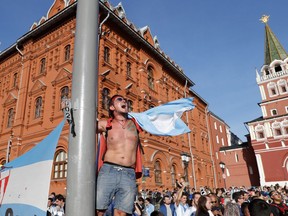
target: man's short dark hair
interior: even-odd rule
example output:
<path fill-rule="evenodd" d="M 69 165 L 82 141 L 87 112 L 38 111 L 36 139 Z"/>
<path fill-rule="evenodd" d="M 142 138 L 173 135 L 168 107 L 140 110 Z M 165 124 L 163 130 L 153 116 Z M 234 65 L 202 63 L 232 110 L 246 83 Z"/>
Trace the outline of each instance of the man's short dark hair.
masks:
<path fill-rule="evenodd" d="M 164 216 L 162 212 L 156 210 L 152 212 L 150 216 Z"/>
<path fill-rule="evenodd" d="M 112 106 L 114 102 L 115 98 L 120 97 L 124 97 L 121 95 L 115 94 L 117 95 L 113 95 L 110 99 L 108 105 L 109 106 L 108 109 L 109 117 L 114 117 L 113 112 L 114 111 L 110 110 L 110 106 Z"/>
<path fill-rule="evenodd" d="M 261 199 L 255 199 L 250 202 L 248 207 L 250 214 L 250 216 L 270 216 L 271 212 L 271 206 L 265 201 Z"/>
<path fill-rule="evenodd" d="M 236 191 L 238 192 L 234 192 L 232 195 L 232 197 L 236 202 L 237 203 L 240 197 L 243 196 L 242 192 L 240 191 Z"/>
<path fill-rule="evenodd" d="M 57 200 L 61 201 L 65 202 L 65 199 L 63 195 L 62 194 L 58 194 L 57 196 L 56 194 L 55 200 L 59 199 Z"/>

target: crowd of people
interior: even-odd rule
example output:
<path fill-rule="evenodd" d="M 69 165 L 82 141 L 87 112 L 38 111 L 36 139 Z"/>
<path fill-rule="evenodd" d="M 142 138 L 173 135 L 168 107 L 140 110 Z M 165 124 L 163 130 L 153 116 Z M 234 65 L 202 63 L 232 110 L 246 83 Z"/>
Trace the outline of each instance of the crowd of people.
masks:
<path fill-rule="evenodd" d="M 173 190 L 168 189 L 160 191 L 158 189 L 150 190 L 148 189 L 139 191 L 134 204 L 134 210 L 131 216 L 288 216 L 288 187 L 282 187 L 277 184 L 272 186 L 256 187 L 235 187 L 211 189 L 207 187 L 201 187 L 198 191 L 193 188 L 189 188 L 186 182 L 181 178 Z M 56 195 L 52 192 L 48 197 L 47 216 L 65 216 L 65 197 L 60 194 Z M 105 213 L 105 216 L 114 216 L 114 202 L 112 201 Z"/>
<path fill-rule="evenodd" d="M 180 187 L 176 188 L 172 191 L 167 189 L 162 191 L 154 190 L 143 190 L 138 193 L 133 214 L 135 216 L 288 216 L 288 187 L 282 187 L 277 184 L 273 186 L 261 187 L 252 187 L 248 188 L 242 187 L 237 187 L 210 189 L 206 187 L 202 187 L 198 192 L 193 188 L 189 189 L 186 183 L 182 182 Z"/>

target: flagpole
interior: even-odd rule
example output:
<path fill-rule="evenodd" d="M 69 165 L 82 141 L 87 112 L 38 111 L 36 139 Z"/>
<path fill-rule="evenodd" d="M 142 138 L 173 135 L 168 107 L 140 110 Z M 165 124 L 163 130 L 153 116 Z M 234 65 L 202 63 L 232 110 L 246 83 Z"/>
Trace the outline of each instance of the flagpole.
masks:
<path fill-rule="evenodd" d="M 77 4 L 76 33 L 75 38 L 75 51 L 72 78 L 72 103 L 71 103 L 75 125 L 74 130 L 75 134 L 71 133 L 69 138 L 68 155 L 67 191 L 66 210 L 65 215 L 74 216 L 84 215 L 91 216 L 95 215 L 95 152 L 96 138 L 95 134 L 96 128 L 96 117 L 97 97 L 98 87 L 97 83 L 98 65 L 98 26 L 99 4 L 98 0 L 79 0 Z"/>
<path fill-rule="evenodd" d="M 194 157 L 191 144 L 191 133 L 186 134 L 188 135 L 188 141 L 190 152 L 191 158 L 192 168 L 193 178 L 194 188 L 197 189 L 196 180 L 195 172 Z M 186 80 L 184 90 L 184 95 L 185 99 L 187 97 L 186 93 L 187 83 L 187 78 Z M 186 111 L 186 119 L 188 126 L 189 124 L 188 111 L 187 113 Z"/>

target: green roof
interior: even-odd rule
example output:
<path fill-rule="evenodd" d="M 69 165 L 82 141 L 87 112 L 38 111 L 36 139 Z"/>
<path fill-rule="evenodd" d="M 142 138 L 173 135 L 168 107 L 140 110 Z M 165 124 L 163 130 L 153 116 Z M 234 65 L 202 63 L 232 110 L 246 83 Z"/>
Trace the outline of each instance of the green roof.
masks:
<path fill-rule="evenodd" d="M 268 65 L 273 61 L 277 59 L 278 60 L 283 60 L 288 57 L 287 53 L 286 52 L 280 43 L 275 35 L 270 28 L 266 22 L 265 27 L 265 36 L 266 34 L 265 43 L 265 65 Z"/>

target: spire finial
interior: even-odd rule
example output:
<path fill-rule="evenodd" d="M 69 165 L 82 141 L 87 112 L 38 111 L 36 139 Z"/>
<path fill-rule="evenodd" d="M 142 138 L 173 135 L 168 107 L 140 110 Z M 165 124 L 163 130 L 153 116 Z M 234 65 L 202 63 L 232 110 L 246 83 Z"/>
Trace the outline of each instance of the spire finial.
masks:
<path fill-rule="evenodd" d="M 265 24 L 268 23 L 269 19 L 270 16 L 268 15 L 263 15 L 260 20 L 261 22 Z"/>

